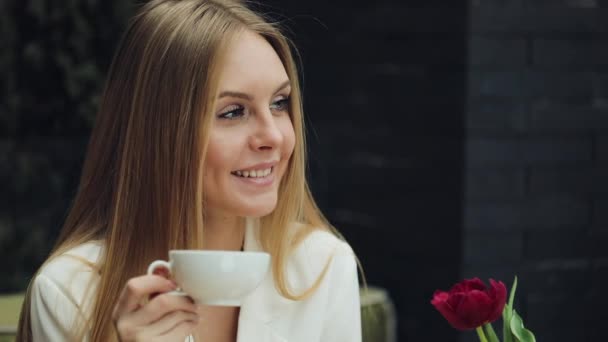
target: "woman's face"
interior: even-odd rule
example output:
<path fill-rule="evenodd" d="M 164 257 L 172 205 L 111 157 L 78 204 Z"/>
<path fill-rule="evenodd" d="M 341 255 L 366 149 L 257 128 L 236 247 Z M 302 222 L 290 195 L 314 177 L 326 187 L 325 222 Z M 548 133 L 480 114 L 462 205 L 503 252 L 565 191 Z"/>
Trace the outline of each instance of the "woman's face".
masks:
<path fill-rule="evenodd" d="M 269 43 L 262 37 L 246 30 L 239 35 L 229 49 L 220 75 L 219 94 L 212 121 L 203 178 L 206 210 L 210 215 L 262 217 L 273 211 L 277 203 L 279 183 L 285 172 L 295 144 L 295 136 L 289 112 L 289 97 L 291 91 L 287 74 L 280 59 Z"/>

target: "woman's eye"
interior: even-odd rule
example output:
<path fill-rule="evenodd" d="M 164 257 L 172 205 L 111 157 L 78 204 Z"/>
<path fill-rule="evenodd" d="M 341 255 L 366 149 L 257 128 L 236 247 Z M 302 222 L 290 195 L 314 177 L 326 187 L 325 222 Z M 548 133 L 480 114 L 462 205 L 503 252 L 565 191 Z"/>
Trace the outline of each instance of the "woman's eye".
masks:
<path fill-rule="evenodd" d="M 284 98 L 272 103 L 271 108 L 273 110 L 281 111 L 285 111 L 288 109 L 289 103 L 289 97 L 285 98 Z"/>
<path fill-rule="evenodd" d="M 234 105 L 236 106 L 232 106 L 225 111 L 218 115 L 219 118 L 224 119 L 232 120 L 237 119 L 243 116 L 244 116 L 244 107 Z"/>

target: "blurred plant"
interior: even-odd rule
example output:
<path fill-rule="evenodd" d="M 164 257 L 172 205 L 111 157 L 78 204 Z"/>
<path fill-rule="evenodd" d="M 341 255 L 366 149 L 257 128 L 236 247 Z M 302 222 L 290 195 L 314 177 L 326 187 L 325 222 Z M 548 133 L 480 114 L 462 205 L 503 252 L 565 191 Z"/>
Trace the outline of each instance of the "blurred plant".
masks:
<path fill-rule="evenodd" d="M 128 19 L 132 14 L 135 2 L 120 0 L 67 0 L 63 1 L 41 0 L 2 0 L 0 4 L 0 105 L 0 194 L 0 288 L 0 292 L 22 290 L 35 270 L 51 248 L 75 192 L 87 139 L 97 110 L 99 95 L 115 46 Z"/>

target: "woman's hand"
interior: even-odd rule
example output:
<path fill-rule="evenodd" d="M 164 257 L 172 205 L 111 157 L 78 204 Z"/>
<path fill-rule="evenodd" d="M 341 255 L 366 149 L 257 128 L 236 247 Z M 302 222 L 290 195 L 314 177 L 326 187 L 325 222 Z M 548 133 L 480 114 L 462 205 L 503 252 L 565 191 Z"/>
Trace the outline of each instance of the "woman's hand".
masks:
<path fill-rule="evenodd" d="M 124 287 L 113 312 L 112 318 L 121 342 L 144 341 L 182 341 L 193 332 L 198 323 L 199 317 L 196 310 L 196 306 L 189 297 L 171 295 L 166 293 L 176 289 L 175 283 L 158 275 L 147 275 L 131 278 Z M 159 294 L 145 304 L 141 305 L 142 301 L 155 294 Z"/>

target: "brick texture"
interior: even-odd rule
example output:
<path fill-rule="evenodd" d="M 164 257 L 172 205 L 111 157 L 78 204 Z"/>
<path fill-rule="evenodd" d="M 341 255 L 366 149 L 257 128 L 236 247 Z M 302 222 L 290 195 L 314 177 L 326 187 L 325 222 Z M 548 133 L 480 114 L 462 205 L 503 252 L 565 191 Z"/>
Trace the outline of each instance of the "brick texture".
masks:
<path fill-rule="evenodd" d="M 608 301 L 600 295 L 608 273 L 606 247 L 608 232 L 607 168 L 608 164 L 608 110 L 606 73 L 608 62 L 608 4 L 601 0 L 470 1 L 469 70 L 466 158 L 464 258 L 462 272 L 464 276 L 484 275 L 503 276 L 508 280 L 519 274 L 518 300 L 516 304 L 528 327 L 534 331 L 538 340 L 592 342 L 606 339 L 606 330 L 597 327 L 607 320 L 602 308 Z M 461 341 L 474 341 L 474 334 L 462 334 Z M 580 315 L 565 314 L 579 311 Z"/>

